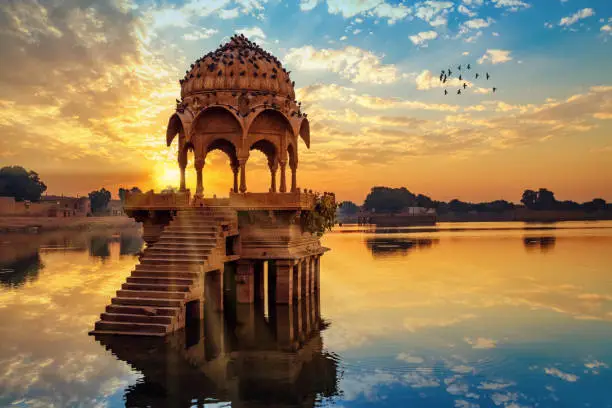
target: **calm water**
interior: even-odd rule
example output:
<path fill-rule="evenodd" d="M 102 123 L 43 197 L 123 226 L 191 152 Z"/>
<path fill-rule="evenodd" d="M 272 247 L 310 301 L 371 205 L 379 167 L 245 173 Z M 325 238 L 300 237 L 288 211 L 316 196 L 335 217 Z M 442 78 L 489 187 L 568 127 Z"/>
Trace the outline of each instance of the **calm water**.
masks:
<path fill-rule="evenodd" d="M 252 407 L 274 406 L 503 407 L 612 407 L 612 223 L 600 222 L 532 226 L 516 223 L 468 224 L 440 224 L 437 229 L 423 228 L 369 230 L 347 227 L 325 236 L 324 245 L 333 249 L 321 259 L 321 296 L 298 304 L 290 322 L 279 319 L 287 310 L 272 310 L 268 317 L 250 308 L 225 309 L 230 322 L 224 324 L 217 314 L 208 313 L 207 323 L 165 341 L 97 339 L 86 334 L 135 264 L 142 242 L 134 231 L 114 235 L 64 234 L 38 239 L 0 235 L 0 406 L 34 407 L 99 406 L 229 406 Z M 311 325 L 314 334 L 292 342 L 287 340 L 288 324 Z"/>

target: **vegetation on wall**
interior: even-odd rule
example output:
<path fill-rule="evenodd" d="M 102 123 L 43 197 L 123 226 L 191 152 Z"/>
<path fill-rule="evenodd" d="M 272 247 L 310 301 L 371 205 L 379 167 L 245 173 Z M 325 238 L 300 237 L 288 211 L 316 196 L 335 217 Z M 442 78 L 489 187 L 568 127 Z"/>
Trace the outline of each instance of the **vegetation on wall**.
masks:
<path fill-rule="evenodd" d="M 305 211 L 301 213 L 301 225 L 304 230 L 321 236 L 327 231 L 331 231 L 336 222 L 336 212 L 338 207 L 334 193 L 325 192 L 322 196 L 318 192 L 315 196 L 315 204 L 312 211 Z"/>

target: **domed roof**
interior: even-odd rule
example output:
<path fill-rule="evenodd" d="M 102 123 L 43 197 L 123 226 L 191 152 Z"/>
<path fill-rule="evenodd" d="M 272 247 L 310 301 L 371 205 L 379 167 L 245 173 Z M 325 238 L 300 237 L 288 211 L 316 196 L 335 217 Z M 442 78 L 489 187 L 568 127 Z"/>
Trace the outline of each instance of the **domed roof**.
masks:
<path fill-rule="evenodd" d="M 226 45 L 221 45 L 217 50 L 210 52 L 194 62 L 181 81 L 181 97 L 185 97 L 200 93 L 228 90 L 237 91 L 265 91 L 289 98 L 295 99 L 294 84 L 289 77 L 289 72 L 284 69 L 278 59 L 264 50 L 255 43 L 250 41 L 243 35 L 234 35 Z"/>

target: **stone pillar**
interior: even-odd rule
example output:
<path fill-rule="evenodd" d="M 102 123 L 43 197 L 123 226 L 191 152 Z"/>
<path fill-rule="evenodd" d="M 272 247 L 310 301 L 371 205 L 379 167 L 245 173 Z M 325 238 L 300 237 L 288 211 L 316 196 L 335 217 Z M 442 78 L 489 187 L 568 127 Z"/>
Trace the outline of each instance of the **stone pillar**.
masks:
<path fill-rule="evenodd" d="M 314 258 L 315 260 L 315 290 L 318 291 L 320 290 L 320 262 L 321 256 L 319 255 Z"/>
<path fill-rule="evenodd" d="M 297 179 L 296 175 L 297 171 L 297 164 L 295 164 L 291 166 L 291 177 L 292 175 L 291 182 L 291 192 L 295 192 L 297 187 Z"/>
<path fill-rule="evenodd" d="M 238 188 L 238 175 L 240 167 L 238 164 L 232 164 L 231 167 L 233 174 L 233 192 L 236 193 L 239 191 Z"/>
<path fill-rule="evenodd" d="M 180 166 L 180 184 L 179 191 L 183 192 L 186 191 L 186 182 L 185 177 L 186 167 Z"/>
<path fill-rule="evenodd" d="M 305 258 L 303 259 L 302 260 L 302 264 L 303 270 L 302 272 L 304 276 L 304 296 L 308 296 L 311 292 L 310 286 L 311 284 L 311 271 L 312 273 L 310 266 L 309 258 Z"/>
<path fill-rule="evenodd" d="M 205 275 L 205 294 L 206 300 L 214 311 L 223 311 L 223 298 L 224 294 L 223 275 L 223 270 L 217 270 L 215 271 L 207 272 Z"/>
<path fill-rule="evenodd" d="M 240 173 L 240 186 L 239 191 L 244 194 L 247 190 L 246 181 L 246 173 L 245 175 L 246 168 L 245 170 L 246 164 L 246 159 L 241 159 L 240 161 L 239 159 Z"/>
<path fill-rule="evenodd" d="M 291 304 L 293 300 L 293 274 L 291 261 L 281 260 L 276 261 L 276 298 L 275 300 L 277 304 Z"/>
<path fill-rule="evenodd" d="M 302 297 L 303 288 L 302 281 L 302 273 L 301 262 L 298 261 L 294 266 L 295 271 L 294 276 L 294 297 L 299 301 Z"/>
<path fill-rule="evenodd" d="M 310 272 L 310 282 L 309 286 L 310 294 L 314 293 L 315 291 L 316 274 L 315 267 L 315 259 L 314 257 L 310 257 L 309 256 L 308 261 Z"/>
<path fill-rule="evenodd" d="M 285 191 L 286 193 L 286 176 L 285 174 L 286 162 L 280 162 L 280 192 L 284 193 Z"/>
<path fill-rule="evenodd" d="M 271 178 L 270 192 L 276 192 L 276 172 L 278 168 L 278 167 L 277 163 L 270 163 L 269 161 L 268 165 L 270 170 Z"/>
<path fill-rule="evenodd" d="M 203 182 L 203 169 L 205 161 L 204 158 L 199 158 L 195 160 L 195 167 L 197 175 L 197 179 L 196 196 L 203 196 L 204 191 Z"/>
<path fill-rule="evenodd" d="M 253 263 L 247 260 L 240 260 L 237 262 L 236 275 L 236 299 L 237 303 L 246 304 L 250 304 L 254 302 L 255 295 L 254 290 L 254 282 L 255 284 Z"/>

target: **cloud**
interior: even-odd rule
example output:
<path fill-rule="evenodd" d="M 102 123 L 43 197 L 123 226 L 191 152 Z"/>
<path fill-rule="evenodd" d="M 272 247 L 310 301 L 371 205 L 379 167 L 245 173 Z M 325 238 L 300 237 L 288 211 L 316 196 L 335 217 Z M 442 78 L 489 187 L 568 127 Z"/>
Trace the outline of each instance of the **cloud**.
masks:
<path fill-rule="evenodd" d="M 410 372 L 402 376 L 402 380 L 412 388 L 430 388 L 439 387 L 440 383 L 435 377 L 421 373 L 417 371 L 418 372 Z"/>
<path fill-rule="evenodd" d="M 505 8 L 509 10 L 510 11 L 516 11 L 530 7 L 530 4 L 527 3 L 520 0 L 492 0 L 492 3 L 494 3 L 496 8 Z"/>
<path fill-rule="evenodd" d="M 428 41 L 436 39 L 438 37 L 438 33 L 434 31 L 424 31 L 426 32 L 421 32 L 415 35 L 409 36 L 409 38 L 413 43 L 414 44 L 418 46 L 422 46 L 426 47 Z"/>
<path fill-rule="evenodd" d="M 301 0 L 300 3 L 300 9 L 303 11 L 309 11 L 313 9 L 318 5 L 319 1 L 320 0 Z"/>
<path fill-rule="evenodd" d="M 580 20 L 581 20 L 592 16 L 596 14 L 592 8 L 585 8 L 578 11 L 572 15 L 567 17 L 563 17 L 559 22 L 558 25 L 568 27 L 574 24 Z"/>
<path fill-rule="evenodd" d="M 250 39 L 251 41 L 256 40 L 260 42 L 262 42 L 266 39 L 266 35 L 260 27 L 254 26 L 255 27 L 246 28 L 237 30 L 237 33 L 242 34 Z"/>
<path fill-rule="evenodd" d="M 612 26 L 608 24 L 607 24 L 603 26 L 602 26 L 600 30 L 601 32 L 610 34 L 611 36 L 612 34 Z"/>
<path fill-rule="evenodd" d="M 506 50 L 492 49 L 488 49 L 482 57 L 478 61 L 479 64 L 483 64 L 484 62 L 489 61 L 493 64 L 498 64 L 507 62 L 513 59 L 510 55 L 511 51 Z"/>
<path fill-rule="evenodd" d="M 475 339 L 469 338 L 467 337 L 463 339 L 468 343 L 468 344 L 472 346 L 473 349 L 491 349 L 496 347 L 497 343 L 496 341 L 492 339 L 479 337 Z"/>
<path fill-rule="evenodd" d="M 214 29 L 209 29 L 203 28 L 201 29 L 191 33 L 187 33 L 183 35 L 184 40 L 192 41 L 202 39 L 207 39 L 218 33 L 218 30 Z"/>
<path fill-rule="evenodd" d="M 411 364 L 420 364 L 424 362 L 424 359 L 420 357 L 410 355 L 410 354 L 402 352 L 396 358 L 396 360 L 398 360 Z"/>
<path fill-rule="evenodd" d="M 378 56 L 368 51 L 352 46 L 348 46 L 343 49 L 338 50 L 334 49 L 316 49 L 311 46 L 306 46 L 299 48 L 293 48 L 289 50 L 284 59 L 286 64 L 300 70 L 311 71 L 327 70 L 338 74 L 354 83 L 368 83 L 383 84 L 397 82 L 402 76 L 394 64 L 383 64 Z"/>
<path fill-rule="evenodd" d="M 390 4 L 382 0 L 362 0 L 356 1 L 334 0 L 327 0 L 329 14 L 340 14 L 345 18 L 351 18 L 360 14 L 364 14 L 386 19 L 390 25 L 398 20 L 403 19 L 410 14 L 410 9 L 402 4 Z"/>
<path fill-rule="evenodd" d="M 498 382 L 481 382 L 481 384 L 476 388 L 483 390 L 498 390 L 507 388 L 516 384 L 512 383 Z"/>
<path fill-rule="evenodd" d="M 417 90 L 426 90 L 434 88 L 439 88 L 452 86 L 453 87 L 461 87 L 465 83 L 471 85 L 470 81 L 464 80 L 460 80 L 454 77 L 447 79 L 446 83 L 443 83 L 440 79 L 439 75 L 434 75 L 430 70 L 424 70 L 415 79 Z"/>
<path fill-rule="evenodd" d="M 446 25 L 447 23 L 447 15 L 453 7 L 454 3 L 446 1 L 440 1 L 429 0 L 415 4 L 415 10 L 414 15 L 419 18 L 427 22 L 434 27 Z"/>
<path fill-rule="evenodd" d="M 489 18 L 485 19 L 487 20 L 480 18 L 464 21 L 466 22 L 462 23 L 462 27 L 472 30 L 485 28 L 490 26 L 490 25 L 496 21 L 489 17 Z"/>
<path fill-rule="evenodd" d="M 545 373 L 552 376 L 556 377 L 568 382 L 575 382 L 580 378 L 574 374 L 566 373 L 556 368 L 544 368 Z"/>
<path fill-rule="evenodd" d="M 458 6 L 457 10 L 458 12 L 466 15 L 469 17 L 473 17 L 477 15 L 478 14 L 472 11 L 464 5 L 462 4 Z"/>

